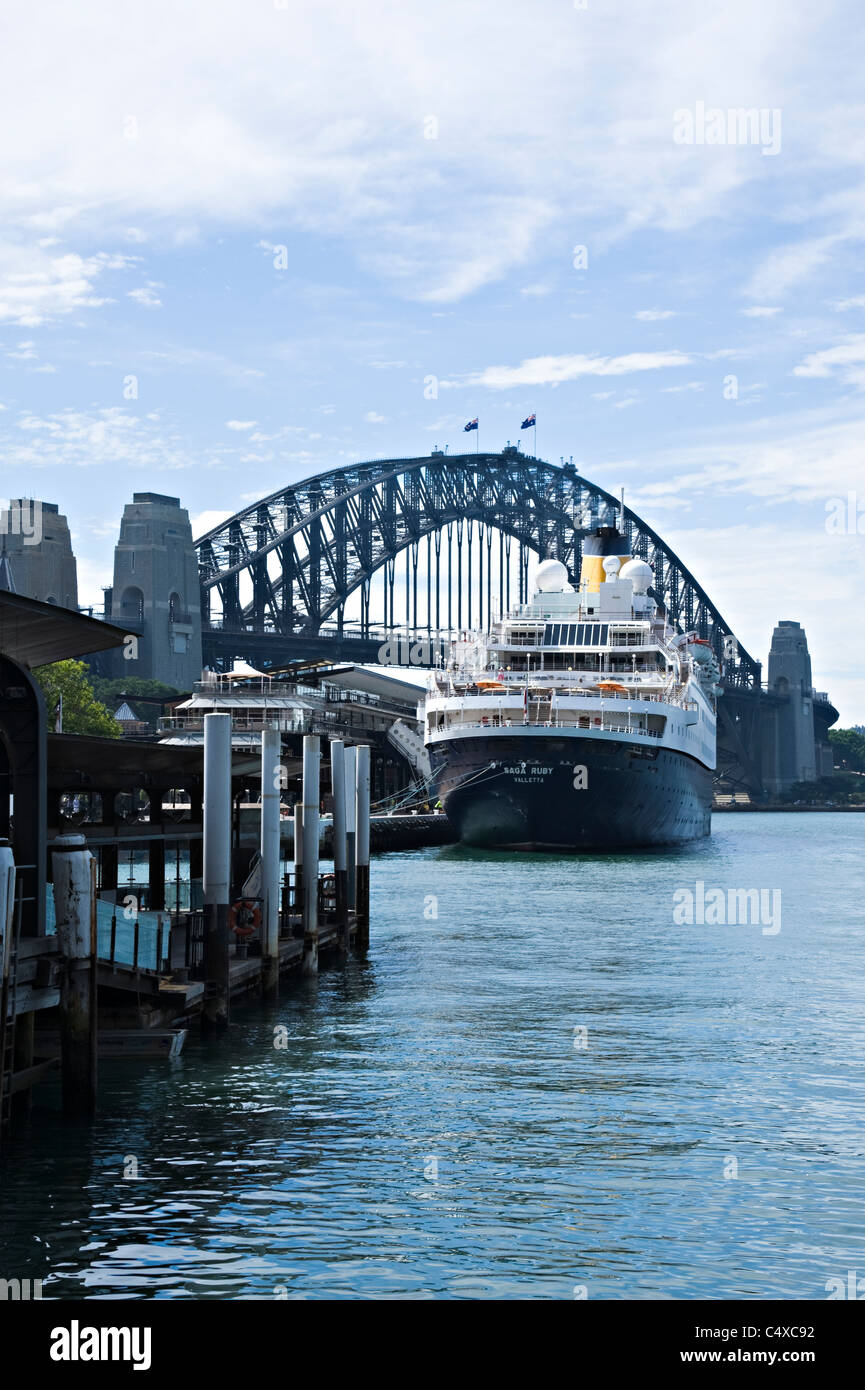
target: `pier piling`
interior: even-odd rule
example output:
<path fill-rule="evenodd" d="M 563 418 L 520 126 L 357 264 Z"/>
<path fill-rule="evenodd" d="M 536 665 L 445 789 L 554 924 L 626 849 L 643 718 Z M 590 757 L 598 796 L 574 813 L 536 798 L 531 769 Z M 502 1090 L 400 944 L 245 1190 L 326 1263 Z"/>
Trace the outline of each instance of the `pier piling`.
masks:
<path fill-rule="evenodd" d="M 301 801 L 294 806 L 293 813 L 293 847 L 294 869 L 294 910 L 303 917 L 304 892 L 303 887 L 303 807 Z"/>
<path fill-rule="evenodd" d="M 318 735 L 305 735 L 303 744 L 303 954 L 301 970 L 304 975 L 318 974 L 318 886 L 320 810 L 320 741 Z"/>
<path fill-rule="evenodd" d="M 278 992 L 279 968 L 280 854 L 280 791 L 281 736 L 278 729 L 264 729 L 262 733 L 260 854 L 261 863 L 262 919 L 262 988 L 265 995 L 274 995 Z"/>
<path fill-rule="evenodd" d="M 333 806 L 333 850 L 336 914 L 336 922 L 341 952 L 347 951 L 349 938 L 346 845 L 346 805 L 345 750 L 343 740 L 332 740 L 330 744 L 331 778 Z"/>
<path fill-rule="evenodd" d="M 57 939 L 65 963 L 59 1008 L 60 1020 L 62 1095 L 64 1113 L 72 1115 L 87 1115 L 95 1112 L 97 1094 L 95 964 L 95 881 L 92 856 L 87 848 L 83 834 L 63 835 L 54 840 L 52 861 Z"/>
<path fill-rule="evenodd" d="M 356 945 L 361 950 L 367 949 L 369 944 L 370 874 L 370 745 L 358 745 L 356 763 L 356 885 L 355 892 L 356 914 Z"/>
<path fill-rule="evenodd" d="M 356 830 L 356 770 L 357 746 L 351 746 L 344 750 L 344 773 L 346 793 L 345 801 L 346 811 L 346 858 L 347 880 L 347 905 L 350 910 L 355 909 Z"/>
<path fill-rule="evenodd" d="M 231 718 L 229 714 L 215 713 L 204 716 L 203 877 L 205 992 L 203 1022 L 206 1027 L 216 1029 L 227 1027 L 229 1018 L 229 954 L 228 921 L 230 881 L 231 781 Z"/>

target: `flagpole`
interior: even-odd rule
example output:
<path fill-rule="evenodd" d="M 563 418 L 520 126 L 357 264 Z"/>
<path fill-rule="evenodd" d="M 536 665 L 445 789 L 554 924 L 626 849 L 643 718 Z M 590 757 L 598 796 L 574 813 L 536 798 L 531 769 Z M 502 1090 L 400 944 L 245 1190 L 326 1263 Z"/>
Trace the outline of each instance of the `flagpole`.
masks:
<path fill-rule="evenodd" d="M 537 447 L 536 424 L 536 413 L 535 415 L 535 420 L 533 426 L 533 435 L 534 437 L 533 442 L 534 454 L 537 459 Z"/>

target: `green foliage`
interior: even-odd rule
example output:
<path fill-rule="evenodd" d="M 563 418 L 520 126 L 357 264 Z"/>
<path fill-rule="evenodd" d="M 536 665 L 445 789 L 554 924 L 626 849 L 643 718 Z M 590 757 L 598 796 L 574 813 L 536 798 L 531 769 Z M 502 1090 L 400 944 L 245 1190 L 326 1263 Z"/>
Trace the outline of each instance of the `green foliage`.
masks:
<path fill-rule="evenodd" d="M 779 799 L 784 802 L 811 805 L 852 805 L 865 804 L 865 778 L 850 772 L 837 772 L 832 776 L 822 777 L 813 782 L 796 782 Z"/>
<path fill-rule="evenodd" d="M 91 677 L 91 682 L 96 698 L 104 704 L 112 711 L 118 708 L 125 699 L 138 719 L 146 722 L 154 729 L 162 710 L 160 705 L 148 702 L 138 703 L 134 697 L 174 697 L 181 693 L 173 687 L 156 680 L 132 676 L 128 677 L 108 679 L 99 677 Z"/>
<path fill-rule="evenodd" d="M 829 731 L 829 739 L 832 746 L 835 765 L 849 771 L 865 772 L 865 736 L 852 729 L 839 729 Z"/>
<path fill-rule="evenodd" d="M 96 699 L 89 679 L 86 663 L 73 660 L 64 660 L 35 669 L 33 674 L 43 691 L 50 730 L 54 725 L 54 710 L 61 695 L 63 708 L 63 733 L 99 735 L 113 738 L 120 737 L 121 729 L 110 710 Z"/>

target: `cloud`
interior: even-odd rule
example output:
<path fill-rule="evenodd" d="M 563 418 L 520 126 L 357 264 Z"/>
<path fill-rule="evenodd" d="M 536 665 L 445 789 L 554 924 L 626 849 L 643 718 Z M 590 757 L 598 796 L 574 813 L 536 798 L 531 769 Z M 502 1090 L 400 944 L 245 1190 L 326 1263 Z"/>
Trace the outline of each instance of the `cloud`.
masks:
<path fill-rule="evenodd" d="M 187 447 L 156 413 L 146 416 L 134 416 L 118 406 L 96 410 L 66 409 L 46 414 L 24 412 L 0 434 L 0 448 L 7 466 L 23 471 L 55 467 L 65 472 L 70 468 L 104 467 L 113 471 L 126 466 L 154 472 L 208 466 L 208 459 L 197 449 Z"/>
<path fill-rule="evenodd" d="M 386 422 L 386 417 L 374 411 L 367 411 L 363 417 L 365 422 L 371 424 L 382 424 Z"/>
<path fill-rule="evenodd" d="M 6 243 L 0 247 L 0 320 L 28 327 L 35 327 L 83 308 L 99 307 L 108 302 L 106 295 L 96 291 L 96 283 L 109 271 L 126 269 L 131 263 L 128 257 L 102 252 L 86 257 L 73 253 L 52 256 L 37 246 L 23 247 Z"/>
<path fill-rule="evenodd" d="M 2 211 L 6 225 L 52 235 L 112 226 L 123 240 L 185 243 L 234 226 L 283 244 L 294 230 L 341 240 L 365 267 L 409 298 L 431 303 L 453 302 L 527 264 L 548 238 L 591 239 L 594 247 L 651 229 L 682 230 L 721 216 L 730 220 L 766 182 L 766 162 L 747 158 L 752 151 L 685 149 L 671 139 L 670 113 L 683 102 L 683 81 L 695 91 L 770 92 L 779 105 L 809 97 L 818 76 L 830 88 L 847 55 L 833 51 L 834 11 L 764 0 L 757 20 L 750 0 L 729 0 L 714 13 L 611 3 L 592 11 L 590 43 L 571 6 L 543 5 L 544 63 L 526 63 L 522 0 L 498 0 L 494 26 L 485 7 L 444 0 L 432 10 L 377 0 L 361 8 L 349 0 L 324 0 L 297 21 L 292 6 L 255 5 L 240 24 L 233 4 L 187 5 L 150 0 L 147 29 L 130 42 L 126 12 L 110 0 L 91 0 L 92 29 L 82 30 L 71 7 L 47 0 L 34 12 L 16 6 L 10 43 L 16 53 L 0 92 L 0 120 L 17 138 L 8 154 Z M 831 140 L 819 120 L 801 121 L 796 166 L 804 171 L 817 151 L 831 170 L 847 170 L 850 140 Z M 439 116 L 438 139 L 424 139 L 427 112 Z M 57 111 L 75 111 L 75 121 L 57 121 Z"/>
<path fill-rule="evenodd" d="M 526 359 L 517 367 L 492 366 L 470 376 L 463 382 L 442 382 L 440 386 L 479 386 L 497 390 L 521 386 L 557 385 L 587 376 L 615 376 L 644 371 L 658 370 L 689 365 L 693 360 L 688 354 L 676 351 L 649 353 L 632 353 L 614 357 L 590 356 L 579 354 L 544 356 Z"/>
<path fill-rule="evenodd" d="M 810 354 L 800 363 L 793 368 L 793 376 L 808 378 L 828 378 L 838 373 L 843 381 L 861 388 L 865 388 L 865 335 L 853 338 L 842 344 Z"/>
<path fill-rule="evenodd" d="M 809 277 L 827 261 L 841 238 L 840 234 L 833 234 L 775 248 L 754 272 L 744 291 L 746 296 L 765 302 L 782 297 L 795 286 Z"/>
<path fill-rule="evenodd" d="M 18 343 L 17 350 L 8 350 L 4 355 L 11 359 L 23 361 L 35 359 L 38 357 L 34 341 L 30 340 Z"/>
<path fill-rule="evenodd" d="M 228 510 L 208 509 L 189 516 L 193 538 L 197 539 L 219 526 L 235 513 Z M 253 501 L 262 494 L 258 491 L 253 495 L 248 495 L 242 498 L 243 501 Z"/>
<path fill-rule="evenodd" d="M 230 420 L 225 422 L 228 429 L 237 432 L 242 432 L 251 430 L 255 428 L 258 422 L 254 420 L 247 421 L 235 420 Z"/>
<path fill-rule="evenodd" d="M 150 309 L 162 307 L 162 302 L 150 287 L 142 287 L 127 292 L 128 297 L 132 299 L 143 307 Z"/>
<path fill-rule="evenodd" d="M 777 306 L 753 306 L 744 309 L 741 311 L 744 316 L 754 318 L 765 318 L 772 317 L 782 312 L 781 308 Z"/>
<path fill-rule="evenodd" d="M 671 310 L 653 309 L 637 311 L 634 316 L 636 320 L 648 322 L 654 322 L 668 319 L 676 316 L 676 311 Z"/>

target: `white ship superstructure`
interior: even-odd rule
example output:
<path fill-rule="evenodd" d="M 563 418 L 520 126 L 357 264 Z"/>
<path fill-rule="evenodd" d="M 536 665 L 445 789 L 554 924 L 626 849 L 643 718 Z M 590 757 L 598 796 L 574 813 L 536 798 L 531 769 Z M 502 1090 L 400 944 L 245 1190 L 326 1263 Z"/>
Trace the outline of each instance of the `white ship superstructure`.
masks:
<path fill-rule="evenodd" d="M 707 833 L 715 756 L 716 698 L 720 688 L 718 665 L 711 645 L 696 634 L 674 631 L 649 591 L 654 577 L 647 562 L 626 556 L 624 539 L 613 527 L 600 529 L 587 547 L 579 591 L 574 592 L 564 565 L 550 558 L 539 565 L 533 599 L 500 619 L 489 634 L 468 634 L 452 647 L 445 665 L 432 674 L 424 709 L 424 734 L 445 808 L 466 840 L 486 844 L 577 847 L 675 842 Z"/>

